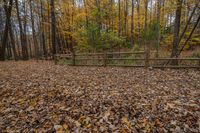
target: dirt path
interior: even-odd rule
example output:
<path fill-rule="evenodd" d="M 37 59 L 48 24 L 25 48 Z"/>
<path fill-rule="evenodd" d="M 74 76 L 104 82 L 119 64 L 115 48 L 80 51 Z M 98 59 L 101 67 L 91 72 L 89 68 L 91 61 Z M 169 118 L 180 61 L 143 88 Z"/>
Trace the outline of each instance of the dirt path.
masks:
<path fill-rule="evenodd" d="M 56 66 L 50 62 L 39 62 L 30 61 L 26 62 L 0 62 L 0 132 L 53 132 L 57 131 L 64 132 L 149 132 L 200 132 L 200 71 L 196 70 L 161 70 L 157 69 L 153 70 L 149 70 L 132 68 L 110 68 L 82 67 Z"/>

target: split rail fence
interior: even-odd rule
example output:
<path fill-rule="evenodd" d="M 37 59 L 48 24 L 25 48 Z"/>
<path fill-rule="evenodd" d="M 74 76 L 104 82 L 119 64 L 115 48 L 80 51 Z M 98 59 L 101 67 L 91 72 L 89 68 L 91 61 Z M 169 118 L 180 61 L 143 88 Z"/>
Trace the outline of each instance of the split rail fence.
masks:
<path fill-rule="evenodd" d="M 95 53 L 88 53 L 68 54 L 58 54 L 54 56 L 55 62 L 55 64 L 65 64 L 75 66 L 104 66 L 104 67 L 108 66 L 112 66 L 131 67 L 139 67 L 166 68 L 200 68 L 200 58 L 155 58 L 148 55 L 151 55 L 143 51 L 138 51 L 140 52 L 115 52 Z M 171 62 L 176 60 L 178 63 L 178 65 L 170 65 L 172 64 Z"/>

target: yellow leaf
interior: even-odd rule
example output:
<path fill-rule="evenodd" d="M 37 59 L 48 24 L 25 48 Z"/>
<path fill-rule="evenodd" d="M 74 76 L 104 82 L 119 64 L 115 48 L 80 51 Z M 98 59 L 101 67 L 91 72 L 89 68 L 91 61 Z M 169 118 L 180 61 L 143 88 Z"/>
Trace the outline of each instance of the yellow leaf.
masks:
<path fill-rule="evenodd" d="M 68 125 L 64 124 L 63 127 L 65 130 L 68 129 Z"/>
<path fill-rule="evenodd" d="M 123 117 L 122 119 L 122 123 L 126 124 L 129 123 L 129 122 L 127 117 Z"/>

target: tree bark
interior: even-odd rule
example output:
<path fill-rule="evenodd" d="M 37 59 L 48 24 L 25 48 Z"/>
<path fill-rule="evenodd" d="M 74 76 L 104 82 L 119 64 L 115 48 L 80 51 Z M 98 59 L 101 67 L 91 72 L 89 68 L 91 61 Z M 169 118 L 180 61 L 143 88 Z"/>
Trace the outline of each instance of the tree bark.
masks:
<path fill-rule="evenodd" d="M 150 45 L 151 44 L 147 43 L 146 37 L 144 40 L 145 46 L 146 58 L 145 62 L 145 66 L 146 68 L 149 67 L 149 63 L 150 53 Z M 144 22 L 145 20 L 144 25 L 145 23 L 144 27 L 144 31 L 147 32 L 147 27 L 148 29 L 147 24 L 148 10 L 148 0 L 145 0 L 145 8 L 144 6 L 145 10 L 145 18 Z"/>
<path fill-rule="evenodd" d="M 10 24 L 11 13 L 13 4 L 13 0 L 10 0 L 9 3 L 9 7 L 7 7 L 7 5 L 6 0 L 4 0 L 4 8 L 6 15 L 6 21 L 3 37 L 2 42 L 2 46 L 0 50 L 0 60 L 4 61 L 5 59 L 5 54 L 6 46 L 8 38 L 9 26 L 10 26 L 9 22 Z"/>
<path fill-rule="evenodd" d="M 157 28 L 158 26 L 157 31 L 157 40 L 156 53 L 156 55 L 157 59 L 159 57 L 159 53 L 160 41 L 161 34 L 160 27 L 160 16 L 161 4 L 160 0 L 157 0 Z"/>
<path fill-rule="evenodd" d="M 131 11 L 131 45 L 133 48 L 134 44 L 134 8 L 135 4 L 134 6 L 134 0 L 132 0 L 131 8 L 132 6 Z"/>
<path fill-rule="evenodd" d="M 52 49 L 53 51 L 52 52 L 54 56 L 57 52 L 56 49 L 56 24 L 55 9 L 55 5 L 54 0 L 51 0 L 51 4 L 50 2 L 51 8 L 51 26 L 52 40 Z"/>
<path fill-rule="evenodd" d="M 147 29 L 147 25 L 148 11 L 148 0 L 145 0 L 145 19 L 144 26 L 145 32 Z"/>
<path fill-rule="evenodd" d="M 121 36 L 121 0 L 118 0 L 118 36 Z"/>
<path fill-rule="evenodd" d="M 138 28 L 138 45 L 140 46 L 141 41 L 140 30 L 140 0 L 137 0 L 137 14 Z"/>
<path fill-rule="evenodd" d="M 87 4 L 87 0 L 83 0 L 85 12 L 86 14 L 85 18 L 86 20 L 86 26 L 88 29 L 89 23 L 88 15 Z"/>
<path fill-rule="evenodd" d="M 184 48 L 187 44 L 189 40 L 190 40 L 192 36 L 200 21 L 200 14 L 199 16 L 196 23 L 191 32 L 189 36 L 180 50 L 176 56 L 178 57 L 180 55 Z"/>
<path fill-rule="evenodd" d="M 179 40 L 178 44 L 180 44 L 181 41 L 184 36 L 186 31 L 188 27 L 195 12 L 198 7 L 198 3 L 194 8 L 190 16 L 184 29 L 183 32 L 182 32 L 180 37 Z"/>
<path fill-rule="evenodd" d="M 19 24 L 20 38 L 21 42 L 20 40 L 21 44 L 22 50 L 22 56 L 23 60 L 28 60 L 28 53 L 26 41 L 25 34 L 23 31 L 22 24 L 21 20 L 20 15 L 19 9 L 18 0 L 15 0 L 16 7 L 17 13 L 18 22 Z"/>
<path fill-rule="evenodd" d="M 18 56 L 16 48 L 15 41 L 12 28 L 11 22 L 9 22 L 9 33 L 11 42 L 11 46 L 13 50 L 14 58 L 17 62 L 18 59 Z"/>
<path fill-rule="evenodd" d="M 47 51 L 46 46 L 45 35 L 44 31 L 45 29 L 44 24 L 43 24 L 45 20 L 44 17 L 43 8 L 43 4 L 42 0 L 40 0 L 40 6 L 41 20 L 40 19 L 41 23 L 40 21 L 41 29 L 41 39 L 43 50 L 43 54 L 46 59 L 47 55 Z"/>
<path fill-rule="evenodd" d="M 34 46 L 34 52 L 36 53 L 34 53 L 36 58 L 38 58 L 39 53 L 38 44 L 38 43 L 35 31 L 35 23 L 33 13 L 32 4 L 32 0 L 30 0 L 29 2 L 30 6 L 29 4 L 30 8 L 31 21 L 32 27 L 32 34 Z"/>
<path fill-rule="evenodd" d="M 177 57 L 178 48 L 179 36 L 180 28 L 181 14 L 182 4 L 183 0 L 177 0 L 177 5 L 176 14 L 174 28 L 173 43 L 172 51 L 171 55 L 172 59 L 173 57 Z M 178 61 L 177 60 L 173 60 L 172 63 L 172 65 L 178 65 Z"/>
<path fill-rule="evenodd" d="M 124 5 L 125 3 L 124 8 L 124 36 L 127 37 L 127 27 L 128 21 L 127 23 L 128 10 L 128 0 L 125 0 L 125 1 Z"/>

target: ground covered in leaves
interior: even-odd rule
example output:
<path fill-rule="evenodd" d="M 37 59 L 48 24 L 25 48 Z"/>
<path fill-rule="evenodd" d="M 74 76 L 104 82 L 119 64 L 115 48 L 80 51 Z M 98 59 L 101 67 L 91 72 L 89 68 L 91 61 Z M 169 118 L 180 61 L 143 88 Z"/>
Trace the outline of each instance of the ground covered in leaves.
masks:
<path fill-rule="evenodd" d="M 156 69 L 148 70 L 137 68 L 119 68 L 87 67 L 75 67 L 55 65 L 51 62 L 40 61 L 16 62 L 0 62 L 0 132 L 58 132 L 62 133 L 75 132 L 93 132 L 91 133 L 100 132 L 153 132 L 187 132 L 200 132 L 200 70 L 162 70 Z"/>

